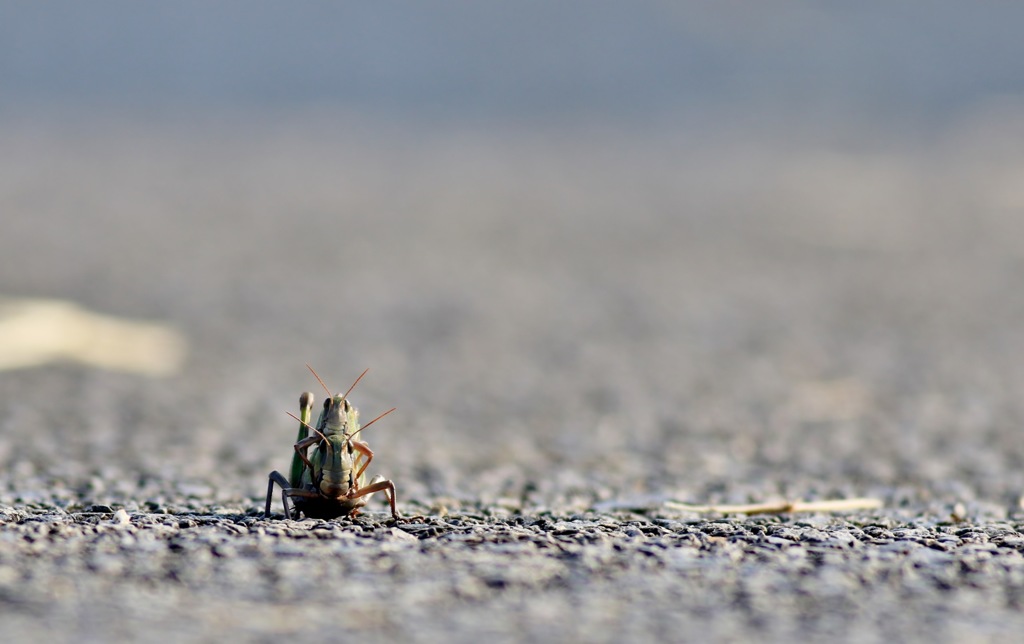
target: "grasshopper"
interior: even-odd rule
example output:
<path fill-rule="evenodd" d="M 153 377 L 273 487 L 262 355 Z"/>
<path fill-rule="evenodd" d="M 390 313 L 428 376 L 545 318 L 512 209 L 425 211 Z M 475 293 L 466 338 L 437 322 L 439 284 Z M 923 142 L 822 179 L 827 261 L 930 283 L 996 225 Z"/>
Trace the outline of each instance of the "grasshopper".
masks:
<path fill-rule="evenodd" d="M 265 518 L 270 516 L 274 483 L 281 487 L 285 518 L 297 518 L 300 510 L 306 517 L 328 519 L 357 514 L 375 492 L 384 491 L 388 498 L 393 519 L 401 519 L 396 507 L 396 490 L 393 482 L 379 475 L 366 483 L 364 473 L 374 455 L 367 443 L 355 439 L 355 435 L 395 409 L 388 410 L 360 428 L 358 410 L 349 401 L 347 397 L 369 369 L 364 370 L 344 395 L 333 395 L 313 369 L 306 365 L 328 393 L 316 427 L 309 425 L 314 398 L 312 392 L 304 392 L 300 397 L 300 417 L 288 413 L 300 423 L 290 471 L 290 478 L 286 478 L 276 470 L 270 473 L 265 510 Z M 290 505 L 290 499 L 294 502 L 294 512 Z"/>

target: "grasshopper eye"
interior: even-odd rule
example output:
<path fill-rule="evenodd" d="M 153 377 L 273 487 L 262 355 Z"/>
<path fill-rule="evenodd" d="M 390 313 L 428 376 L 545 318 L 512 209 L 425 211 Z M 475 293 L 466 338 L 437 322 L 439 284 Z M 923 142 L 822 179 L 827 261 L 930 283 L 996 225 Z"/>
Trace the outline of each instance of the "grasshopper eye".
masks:
<path fill-rule="evenodd" d="M 324 410 L 326 411 L 330 410 L 332 403 L 332 399 L 328 397 L 328 398 L 325 399 L 324 404 Z"/>

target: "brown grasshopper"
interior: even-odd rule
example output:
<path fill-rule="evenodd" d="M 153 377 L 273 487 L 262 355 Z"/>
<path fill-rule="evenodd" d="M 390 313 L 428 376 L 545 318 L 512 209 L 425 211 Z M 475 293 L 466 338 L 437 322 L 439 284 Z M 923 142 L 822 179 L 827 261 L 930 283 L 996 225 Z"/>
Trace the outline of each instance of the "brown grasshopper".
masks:
<path fill-rule="evenodd" d="M 332 519 L 341 516 L 356 515 L 376 491 L 384 491 L 389 500 L 392 516 L 396 520 L 402 518 L 396 507 L 396 490 L 393 482 L 379 475 L 366 483 L 364 473 L 374 455 L 367 443 L 355 439 L 355 435 L 395 409 L 390 409 L 360 428 L 357 409 L 346 398 L 369 369 L 364 371 L 343 395 L 333 395 L 313 369 L 306 364 L 328 395 L 315 428 L 309 424 L 314 397 L 311 392 L 304 392 L 300 397 L 300 417 L 288 413 L 300 423 L 289 479 L 276 471 L 270 472 L 264 517 L 269 517 L 275 483 L 281 487 L 285 518 L 297 518 L 299 512 L 310 518 Z M 290 506 L 290 498 L 294 503 L 294 511 Z"/>

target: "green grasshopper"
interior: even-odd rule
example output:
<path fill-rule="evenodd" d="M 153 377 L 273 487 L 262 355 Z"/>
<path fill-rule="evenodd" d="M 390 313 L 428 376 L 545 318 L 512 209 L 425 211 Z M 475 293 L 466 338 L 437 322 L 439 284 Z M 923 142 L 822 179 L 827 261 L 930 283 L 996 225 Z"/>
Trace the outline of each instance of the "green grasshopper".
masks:
<path fill-rule="evenodd" d="M 304 392 L 300 397 L 300 417 L 288 413 L 300 423 L 290 474 L 287 479 L 276 470 L 270 473 L 264 517 L 270 517 L 274 483 L 281 487 L 285 518 L 297 518 L 300 510 L 306 517 L 328 519 L 357 514 L 375 492 L 384 491 L 388 498 L 393 519 L 401 519 L 396 507 L 396 490 L 393 482 L 378 475 L 366 483 L 364 473 L 374 454 L 366 443 L 355 439 L 355 435 L 395 409 L 388 410 L 362 427 L 359 426 L 358 411 L 346 398 L 369 369 L 364 370 L 344 395 L 333 395 L 313 369 L 306 365 L 324 388 L 328 395 L 315 428 L 309 424 L 314 398 L 312 392 Z M 290 506 L 289 499 L 294 501 L 294 511 Z"/>

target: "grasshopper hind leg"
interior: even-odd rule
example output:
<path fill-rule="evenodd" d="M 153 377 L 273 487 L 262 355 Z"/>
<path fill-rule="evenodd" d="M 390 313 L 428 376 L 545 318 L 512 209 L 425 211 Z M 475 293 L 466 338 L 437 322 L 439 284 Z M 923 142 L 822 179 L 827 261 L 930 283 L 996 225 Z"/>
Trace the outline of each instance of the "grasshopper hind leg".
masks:
<path fill-rule="evenodd" d="M 275 482 L 282 488 L 282 501 L 284 508 L 285 519 L 292 519 L 292 513 L 289 502 L 288 493 L 291 489 L 289 481 L 281 474 L 276 470 L 269 473 L 269 479 L 264 518 L 270 518 L 274 487 Z"/>
<path fill-rule="evenodd" d="M 356 509 L 366 504 L 369 500 L 376 492 L 383 491 L 390 505 L 393 520 L 400 520 L 402 517 L 398 511 L 396 505 L 396 490 L 393 482 L 381 475 L 377 475 L 370 480 L 369 484 L 362 488 L 354 495 L 350 498 L 366 497 L 359 504 Z"/>
<path fill-rule="evenodd" d="M 280 473 L 276 471 L 272 471 L 269 476 L 268 489 L 264 518 L 269 518 L 273 495 L 274 484 L 277 483 L 282 488 L 282 501 L 286 519 L 298 519 L 299 508 L 293 508 L 289 500 L 291 498 L 306 499 L 317 499 L 321 496 L 315 491 L 291 487 L 288 480 Z"/>

